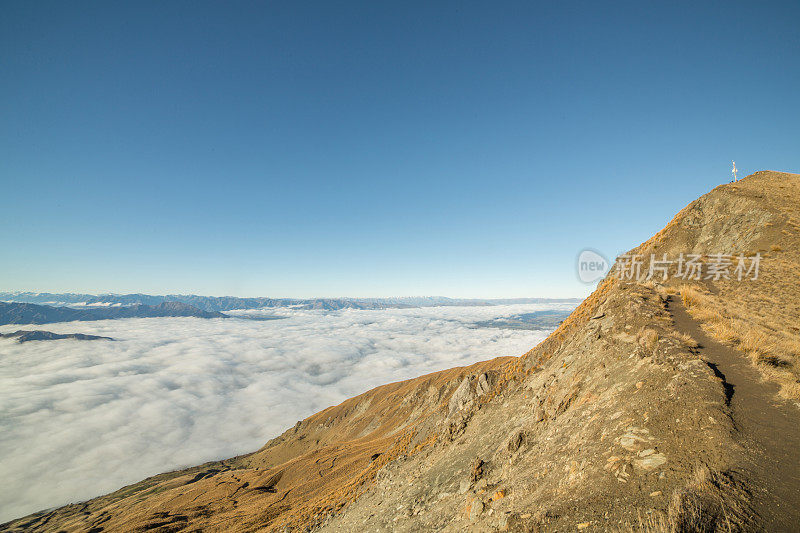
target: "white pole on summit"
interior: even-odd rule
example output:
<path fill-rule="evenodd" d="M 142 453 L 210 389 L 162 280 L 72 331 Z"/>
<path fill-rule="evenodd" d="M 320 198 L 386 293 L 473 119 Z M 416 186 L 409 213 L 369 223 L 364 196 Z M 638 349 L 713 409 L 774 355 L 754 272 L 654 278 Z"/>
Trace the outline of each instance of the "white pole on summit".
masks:
<path fill-rule="evenodd" d="M 734 182 L 738 181 L 737 178 L 737 173 L 738 171 L 736 167 L 735 161 L 732 161 L 732 173 L 734 180 L 733 179 Z"/>

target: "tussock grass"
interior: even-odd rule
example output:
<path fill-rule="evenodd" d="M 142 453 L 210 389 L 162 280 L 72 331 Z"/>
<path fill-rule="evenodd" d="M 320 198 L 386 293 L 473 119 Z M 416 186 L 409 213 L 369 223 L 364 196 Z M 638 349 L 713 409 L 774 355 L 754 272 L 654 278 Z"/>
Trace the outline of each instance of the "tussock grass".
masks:
<path fill-rule="evenodd" d="M 800 372 L 800 340 L 797 336 L 785 331 L 776 331 L 742 318 L 731 318 L 721 309 L 725 308 L 710 294 L 690 285 L 682 285 L 680 292 L 682 302 L 692 317 L 700 322 L 703 330 L 720 342 L 733 347 L 747 355 L 755 364 L 759 366 L 767 377 L 776 381 L 781 385 L 781 397 L 800 399 L 800 381 L 797 376 Z M 739 313 L 742 317 L 747 315 Z"/>
<path fill-rule="evenodd" d="M 658 332 L 651 328 L 643 328 L 638 335 L 638 341 L 641 346 L 647 350 L 652 352 L 658 347 L 659 336 Z"/>
<path fill-rule="evenodd" d="M 726 344 L 732 345 L 736 345 L 740 343 L 741 339 L 740 331 L 736 329 L 736 321 L 732 320 L 727 320 L 722 316 L 717 314 L 708 319 L 699 319 L 704 322 L 708 322 L 704 329 L 718 340 Z M 701 316 L 708 316 L 701 313 L 697 313 Z"/>
<path fill-rule="evenodd" d="M 619 533 L 671 533 L 675 530 L 672 529 L 666 516 L 663 512 L 656 512 L 644 517 L 639 513 L 637 522 L 634 526 L 629 524 L 624 527 L 619 529 Z"/>
<path fill-rule="evenodd" d="M 706 296 L 692 286 L 687 285 L 683 285 L 680 291 L 681 299 L 684 306 L 688 309 L 694 309 L 706 303 Z"/>
<path fill-rule="evenodd" d="M 685 333 L 679 334 L 680 341 L 691 349 L 699 348 L 699 345 L 695 339 L 692 336 Z"/>
<path fill-rule="evenodd" d="M 730 480 L 719 474 L 713 473 L 705 466 L 699 466 L 695 470 L 692 478 L 684 489 L 673 494 L 668 511 L 667 520 L 671 530 L 677 533 L 690 532 L 731 532 L 741 530 L 733 524 L 740 524 L 747 512 L 742 505 L 743 496 L 731 482 Z"/>
<path fill-rule="evenodd" d="M 718 533 L 731 533 L 747 530 L 747 517 L 750 515 L 746 493 L 729 477 L 723 474 L 713 472 L 704 466 L 698 466 L 687 484 L 683 489 L 675 491 L 666 512 L 656 512 L 644 517 L 639 514 L 637 523 L 626 525 L 618 530 L 627 533 L 693 533 L 697 532 Z"/>

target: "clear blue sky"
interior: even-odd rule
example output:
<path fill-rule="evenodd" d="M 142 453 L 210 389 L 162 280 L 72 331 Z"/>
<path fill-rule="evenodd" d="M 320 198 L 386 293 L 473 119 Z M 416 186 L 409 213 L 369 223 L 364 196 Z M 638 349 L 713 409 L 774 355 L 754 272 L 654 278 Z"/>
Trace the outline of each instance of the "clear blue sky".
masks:
<path fill-rule="evenodd" d="M 107 2 L 20 2 L 0 5 L 0 225 L 0 290 L 227 294 L 277 296 L 334 296 L 443 295 L 463 297 L 585 295 L 588 289 L 576 281 L 573 262 L 581 248 L 592 247 L 611 255 L 640 243 L 662 227 L 683 205 L 728 179 L 733 158 L 744 174 L 763 169 L 800 171 L 800 2 L 671 2 L 658 8 L 649 2 Z"/>

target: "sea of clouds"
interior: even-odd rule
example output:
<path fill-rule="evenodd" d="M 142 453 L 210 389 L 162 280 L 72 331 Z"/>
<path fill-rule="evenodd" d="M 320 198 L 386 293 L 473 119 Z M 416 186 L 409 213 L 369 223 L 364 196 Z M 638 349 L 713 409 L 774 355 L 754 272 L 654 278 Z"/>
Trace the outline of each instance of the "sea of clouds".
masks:
<path fill-rule="evenodd" d="M 475 322 L 545 309 L 572 309 L 572 304 L 529 304 L 479 307 L 440 307 L 411 309 L 319 311 L 288 309 L 232 312 L 238 317 L 228 319 L 152 318 L 50 324 L 43 326 L 1 326 L 3 334 L 18 329 L 44 329 L 58 333 L 83 333 L 113 337 L 116 341 L 87 341 L 67 340 L 18 343 L 8 339 L 0 340 L 0 523 L 43 509 L 92 498 L 161 472 L 253 451 L 304 417 L 379 385 L 503 355 L 520 355 L 542 340 L 548 332 L 472 327 Z M 245 319 L 274 313 L 287 318 L 267 321 Z"/>

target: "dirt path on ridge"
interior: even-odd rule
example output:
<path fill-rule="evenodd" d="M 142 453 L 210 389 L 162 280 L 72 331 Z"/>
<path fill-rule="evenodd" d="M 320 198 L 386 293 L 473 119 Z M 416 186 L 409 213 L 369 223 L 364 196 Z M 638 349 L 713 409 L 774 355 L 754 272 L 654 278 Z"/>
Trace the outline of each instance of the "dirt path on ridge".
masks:
<path fill-rule="evenodd" d="M 788 402 L 782 402 L 777 395 L 778 387 L 762 380 L 761 376 L 744 355 L 710 338 L 690 316 L 681 302 L 679 296 L 672 296 L 668 302 L 668 308 L 674 319 L 678 331 L 688 334 L 700 345 L 699 351 L 712 369 L 722 380 L 739 441 L 747 452 L 743 467 L 744 472 L 753 482 L 752 493 L 754 510 L 759 516 L 765 530 L 771 532 L 800 532 L 800 411 Z"/>

